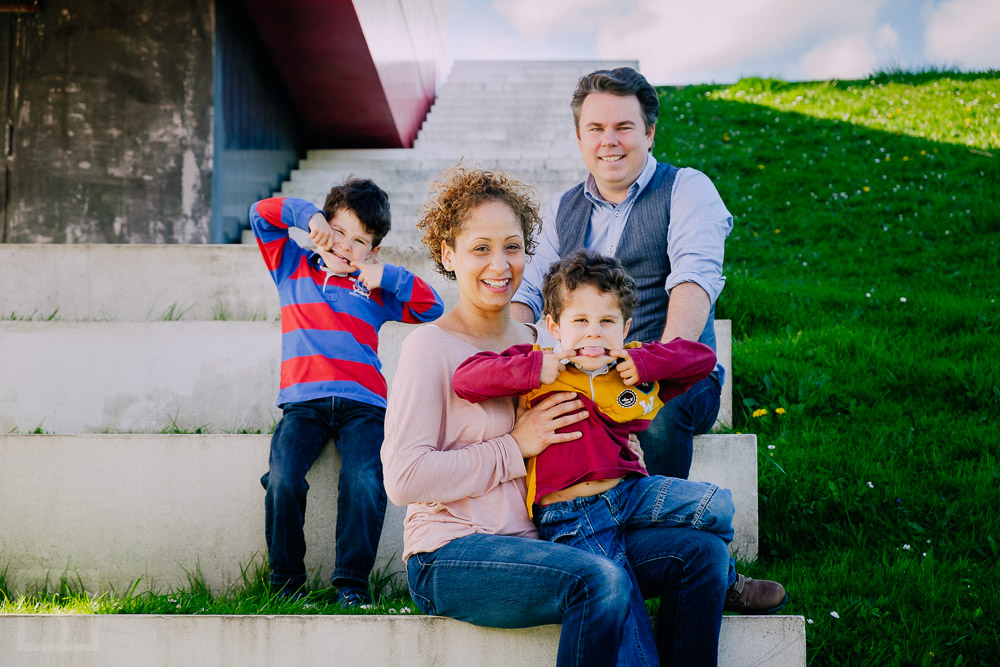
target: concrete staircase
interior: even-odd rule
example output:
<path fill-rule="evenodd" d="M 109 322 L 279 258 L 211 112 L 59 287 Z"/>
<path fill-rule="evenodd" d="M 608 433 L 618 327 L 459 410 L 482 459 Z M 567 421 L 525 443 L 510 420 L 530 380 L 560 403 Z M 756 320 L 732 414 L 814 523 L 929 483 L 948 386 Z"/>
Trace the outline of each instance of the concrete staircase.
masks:
<path fill-rule="evenodd" d="M 261 474 L 266 470 L 269 430 L 280 414 L 274 406 L 280 349 L 277 297 L 255 246 L 199 246 L 0 246 L 0 379 L 0 459 L 0 568 L 17 587 L 29 587 L 69 572 L 91 591 L 123 590 L 141 576 L 140 590 L 184 586 L 196 568 L 213 589 L 238 581 L 240 566 L 264 557 Z M 0 665 L 277 664 L 301 659 L 310 664 L 337 654 L 348 664 L 399 665 L 517 664 L 555 661 L 557 626 L 515 631 L 481 629 L 448 619 L 423 617 L 92 617 L 0 616 Z M 382 255 L 385 261 L 405 265 L 432 283 L 450 306 L 455 301 L 454 285 L 437 275 L 416 242 L 415 222 L 429 182 L 463 157 L 465 165 L 500 166 L 539 186 L 542 204 L 585 176 L 575 146 L 568 98 L 577 77 L 604 64 L 574 63 L 457 63 L 413 150 L 313 151 L 280 191 L 321 203 L 331 184 L 351 175 L 372 177 L 390 193 L 395 224 Z M 739 509 L 735 546 L 739 557 L 754 559 L 757 553 L 756 437 L 749 435 L 713 435 L 697 438 L 692 476 L 732 487 Z M 805 665 L 805 630 L 801 616 L 757 618 L 725 617 L 720 650 L 722 665 Z M 332 566 L 338 460 L 330 447 L 310 473 L 307 567 L 327 577 Z M 389 506 L 378 562 L 400 572 L 402 509 Z M 406 325 L 388 325 L 381 331 L 380 354 L 390 383 Z M 729 361 L 730 323 L 717 322 L 721 358 Z M 731 419 L 731 387 L 727 384 L 721 422 Z"/>

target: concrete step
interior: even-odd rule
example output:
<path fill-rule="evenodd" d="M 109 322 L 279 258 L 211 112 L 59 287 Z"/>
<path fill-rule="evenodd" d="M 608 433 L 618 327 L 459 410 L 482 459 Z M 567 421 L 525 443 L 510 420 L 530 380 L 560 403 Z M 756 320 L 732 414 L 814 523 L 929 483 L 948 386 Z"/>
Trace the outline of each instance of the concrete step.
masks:
<path fill-rule="evenodd" d="M 59 579 L 68 570 L 89 592 L 124 591 L 138 578 L 143 577 L 139 590 L 157 590 L 187 585 L 187 574 L 199 571 L 213 591 L 239 582 L 240 568 L 266 559 L 263 519 L 264 492 L 258 480 L 267 469 L 270 435 L 132 434 L 59 435 L 7 435 L 0 435 L 0 567 L 10 585 L 19 591 Z M 755 435 L 709 435 L 696 437 L 691 478 L 731 488 L 736 506 L 734 552 L 742 559 L 753 560 L 758 550 L 757 442 Z M 308 475 L 310 486 L 306 523 L 308 572 L 326 581 L 333 567 L 339 459 L 333 447 L 326 447 Z M 389 504 L 377 564 L 401 572 L 403 509 Z"/>
<path fill-rule="evenodd" d="M 158 666 L 233 667 L 248 665 L 317 665 L 330 663 L 371 667 L 468 667 L 508 667 L 512 665 L 555 665 L 560 627 L 553 625 L 518 630 L 482 628 L 444 617 L 411 616 L 209 616 L 49 615 L 0 615 L 0 656 L 0 661 L 10 667 L 109 667 Z M 719 647 L 720 667 L 804 667 L 806 663 L 806 636 L 803 616 L 745 617 L 725 616 L 722 623 Z"/>
<path fill-rule="evenodd" d="M 0 395 L 0 432 L 99 433 L 157 433 L 171 430 L 229 432 L 270 428 L 279 415 L 274 405 L 279 381 L 281 323 L 273 321 L 184 321 L 130 322 L 5 321 L 0 322 L 0 367 L 4 368 L 4 382 Z M 413 326 L 390 321 L 381 328 L 379 350 L 383 374 L 391 385 L 403 339 Z M 728 320 L 718 322 L 719 357 L 729 369 L 731 337 Z M 730 424 L 732 415 L 730 371 L 724 389 L 719 424 Z"/>

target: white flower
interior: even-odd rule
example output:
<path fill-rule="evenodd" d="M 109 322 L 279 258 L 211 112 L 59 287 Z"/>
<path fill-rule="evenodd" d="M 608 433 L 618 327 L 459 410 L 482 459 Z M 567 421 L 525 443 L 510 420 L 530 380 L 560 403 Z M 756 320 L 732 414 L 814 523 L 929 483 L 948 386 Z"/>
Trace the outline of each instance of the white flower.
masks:
<path fill-rule="evenodd" d="M 912 547 L 908 544 L 905 544 L 901 547 L 905 550 L 910 550 L 911 548 Z"/>
<path fill-rule="evenodd" d="M 813 624 L 814 623 L 813 619 L 809 618 L 806 622 L 809 624 Z"/>
<path fill-rule="evenodd" d="M 833 617 L 839 619 L 840 617 L 837 611 L 831 611 L 830 614 Z"/>
<path fill-rule="evenodd" d="M 768 449 L 771 450 L 775 449 L 775 445 L 771 444 L 769 446 L 768 444 Z"/>
<path fill-rule="evenodd" d="M 906 297 L 900 297 L 900 302 L 905 303 L 907 301 Z"/>
<path fill-rule="evenodd" d="M 866 298 L 871 298 L 871 294 L 869 293 L 867 293 L 865 294 Z"/>

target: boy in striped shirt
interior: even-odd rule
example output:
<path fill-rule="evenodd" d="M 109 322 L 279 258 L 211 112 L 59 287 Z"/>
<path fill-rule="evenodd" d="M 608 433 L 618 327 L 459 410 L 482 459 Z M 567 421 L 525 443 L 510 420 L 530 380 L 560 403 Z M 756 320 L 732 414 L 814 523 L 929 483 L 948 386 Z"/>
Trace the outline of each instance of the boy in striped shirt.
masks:
<path fill-rule="evenodd" d="M 284 411 L 271 440 L 269 470 L 260 480 L 266 491 L 265 530 L 270 565 L 272 593 L 301 598 L 306 583 L 304 521 L 308 485 L 304 477 L 327 442 L 334 437 L 341 461 L 336 528 L 336 564 L 330 580 L 342 605 L 357 606 L 371 603 L 368 583 L 382 529 L 386 503 L 380 460 L 387 388 L 377 353 L 379 328 L 386 321 L 418 323 L 435 320 L 443 312 L 443 301 L 429 285 L 401 266 L 378 263 L 379 244 L 391 228 L 388 195 L 370 180 L 353 179 L 330 190 L 322 211 L 305 200 L 278 197 L 257 202 L 250 208 L 250 222 L 266 264 L 279 292 L 282 328 L 282 356 L 278 405 Z M 304 249 L 288 236 L 292 225 L 306 231 L 316 247 L 315 251 Z"/>

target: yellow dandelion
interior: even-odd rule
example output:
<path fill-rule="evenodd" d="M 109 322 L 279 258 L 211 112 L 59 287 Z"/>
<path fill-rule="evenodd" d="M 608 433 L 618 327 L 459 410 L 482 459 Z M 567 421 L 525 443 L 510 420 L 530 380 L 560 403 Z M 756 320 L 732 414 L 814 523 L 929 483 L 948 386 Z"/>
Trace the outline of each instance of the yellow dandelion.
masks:
<path fill-rule="evenodd" d="M 728 133 L 724 133 L 722 136 L 723 141 L 727 142 L 730 140 L 730 136 Z"/>
<path fill-rule="evenodd" d="M 762 417 L 768 414 L 768 410 L 762 408 L 757 410 L 753 411 L 752 416 L 753 418 L 757 418 Z"/>
<path fill-rule="evenodd" d="M 775 229 L 774 232 L 776 234 L 780 234 L 781 230 L 779 229 Z"/>
<path fill-rule="evenodd" d="M 902 109 L 901 108 L 897 108 L 896 111 L 897 114 L 901 114 L 902 113 Z"/>
<path fill-rule="evenodd" d="M 890 160 L 890 156 L 887 155 L 885 158 L 885 162 L 891 161 Z"/>
<path fill-rule="evenodd" d="M 786 410 L 782 407 L 780 407 L 775 410 L 775 414 L 782 415 L 786 414 Z"/>
<path fill-rule="evenodd" d="M 766 167 L 762 164 L 759 164 L 757 165 L 759 170 L 764 170 L 765 168 Z"/>
<path fill-rule="evenodd" d="M 893 115 L 891 112 L 889 112 L 886 117 L 888 118 L 886 119 L 891 119 Z"/>
<path fill-rule="evenodd" d="M 909 157 L 907 156 L 905 156 L 902 158 L 904 162 L 909 160 Z"/>
<path fill-rule="evenodd" d="M 965 117 L 965 123 L 967 124 L 971 123 L 971 121 L 972 119 L 967 117 L 966 119 Z"/>
<path fill-rule="evenodd" d="M 869 186 L 865 186 L 862 188 L 865 193 L 870 192 L 870 188 Z"/>
<path fill-rule="evenodd" d="M 926 156 L 927 153 L 926 150 L 921 150 L 920 153 L 921 156 Z"/>

